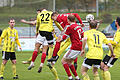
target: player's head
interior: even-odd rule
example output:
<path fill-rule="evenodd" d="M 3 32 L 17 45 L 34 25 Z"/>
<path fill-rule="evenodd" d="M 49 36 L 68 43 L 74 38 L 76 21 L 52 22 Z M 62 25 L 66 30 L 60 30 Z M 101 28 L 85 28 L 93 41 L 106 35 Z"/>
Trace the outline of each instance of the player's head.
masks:
<path fill-rule="evenodd" d="M 41 9 L 37 9 L 37 14 L 39 14 L 42 10 Z"/>
<path fill-rule="evenodd" d="M 93 20 L 89 22 L 89 28 L 92 29 L 96 29 L 97 27 L 97 21 L 95 20 Z"/>
<path fill-rule="evenodd" d="M 15 21 L 12 17 L 9 21 L 9 26 L 13 28 L 15 24 Z"/>
<path fill-rule="evenodd" d="M 116 21 L 115 23 L 117 27 L 120 27 L 120 17 L 118 17 L 117 16 Z"/>
<path fill-rule="evenodd" d="M 53 12 L 51 16 L 52 19 L 55 20 L 57 19 L 58 12 Z"/>
<path fill-rule="evenodd" d="M 68 23 L 75 22 L 75 16 L 71 14 L 68 16 Z"/>

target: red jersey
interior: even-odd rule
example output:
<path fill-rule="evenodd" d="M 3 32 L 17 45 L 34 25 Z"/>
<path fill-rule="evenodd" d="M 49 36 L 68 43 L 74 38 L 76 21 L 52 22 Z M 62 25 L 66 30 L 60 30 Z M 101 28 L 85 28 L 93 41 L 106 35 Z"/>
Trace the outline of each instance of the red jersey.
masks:
<path fill-rule="evenodd" d="M 56 21 L 60 24 L 61 24 L 61 25 L 63 29 L 67 26 L 65 25 L 69 25 L 68 21 L 67 20 L 68 15 L 71 14 L 75 16 L 79 21 L 82 25 L 82 20 L 81 19 L 77 13 L 67 13 L 65 14 L 58 14 Z"/>
<path fill-rule="evenodd" d="M 69 27 L 67 27 L 65 34 L 62 36 L 63 40 L 67 38 L 67 36 L 70 36 L 71 44 L 72 44 L 71 47 L 72 50 L 81 50 L 82 48 L 82 40 L 84 32 L 83 31 L 81 27 L 82 26 L 80 26 L 76 23 L 72 23 L 72 25 L 71 23 Z"/>

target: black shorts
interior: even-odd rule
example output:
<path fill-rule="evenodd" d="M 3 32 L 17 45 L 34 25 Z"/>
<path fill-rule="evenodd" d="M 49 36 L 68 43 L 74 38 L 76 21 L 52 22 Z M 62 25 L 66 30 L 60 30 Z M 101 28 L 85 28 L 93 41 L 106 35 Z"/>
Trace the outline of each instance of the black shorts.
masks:
<path fill-rule="evenodd" d="M 2 51 L 2 59 L 5 60 L 10 60 L 8 59 L 12 60 L 16 60 L 15 52 L 8 52 Z"/>
<path fill-rule="evenodd" d="M 43 31 L 39 31 L 39 32 L 42 37 L 46 37 L 46 39 L 49 45 L 52 44 L 53 44 L 53 40 L 54 38 L 52 32 Z"/>
<path fill-rule="evenodd" d="M 97 59 L 91 59 L 85 58 L 83 64 L 82 65 L 90 69 L 92 66 L 93 65 L 95 67 L 99 68 L 101 63 L 101 60 Z"/>
<path fill-rule="evenodd" d="M 113 58 L 107 55 L 106 55 L 103 60 L 104 64 L 110 67 L 112 67 L 114 63 L 115 63 L 118 58 Z"/>

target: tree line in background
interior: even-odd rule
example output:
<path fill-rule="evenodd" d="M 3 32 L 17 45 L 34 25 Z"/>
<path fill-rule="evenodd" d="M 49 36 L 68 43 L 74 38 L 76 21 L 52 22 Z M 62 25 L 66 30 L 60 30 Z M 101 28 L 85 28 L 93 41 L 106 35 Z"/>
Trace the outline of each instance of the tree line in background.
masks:
<path fill-rule="evenodd" d="M 60 11 L 66 10 L 70 11 L 71 10 L 79 10 L 88 12 L 93 11 L 95 12 L 96 6 L 96 0 L 55 0 L 56 2 L 56 10 L 58 11 L 62 10 Z M 46 8 L 50 10 L 54 9 L 53 8 L 53 0 L 0 0 L 1 3 L 0 4 L 1 6 L 0 7 L 7 7 L 5 6 L 10 7 L 18 7 L 23 8 L 27 7 L 33 9 L 34 7 L 34 9 L 42 7 Z M 104 11 L 108 10 L 108 11 L 112 9 L 120 9 L 120 0 L 98 0 L 99 2 L 99 9 L 100 11 Z"/>

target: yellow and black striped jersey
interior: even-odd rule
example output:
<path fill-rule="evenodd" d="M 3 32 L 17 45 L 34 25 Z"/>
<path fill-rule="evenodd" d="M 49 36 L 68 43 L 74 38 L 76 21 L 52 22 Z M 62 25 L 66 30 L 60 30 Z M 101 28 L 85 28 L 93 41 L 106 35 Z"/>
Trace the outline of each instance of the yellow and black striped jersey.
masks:
<path fill-rule="evenodd" d="M 6 30 L 5 28 L 1 36 L 1 38 L 0 40 L 4 39 L 4 41 L 2 51 L 11 52 L 15 52 L 15 44 L 17 40 L 18 42 L 18 31 L 15 29 L 13 28 L 12 30 L 9 26 Z M 18 44 L 19 46 L 21 45 L 19 44 Z"/>
<path fill-rule="evenodd" d="M 54 30 L 53 23 L 53 19 L 52 21 L 51 16 L 52 12 L 51 11 L 43 10 L 42 12 L 37 15 L 37 19 L 36 30 L 38 34 L 38 31 L 43 31 L 52 32 Z"/>

